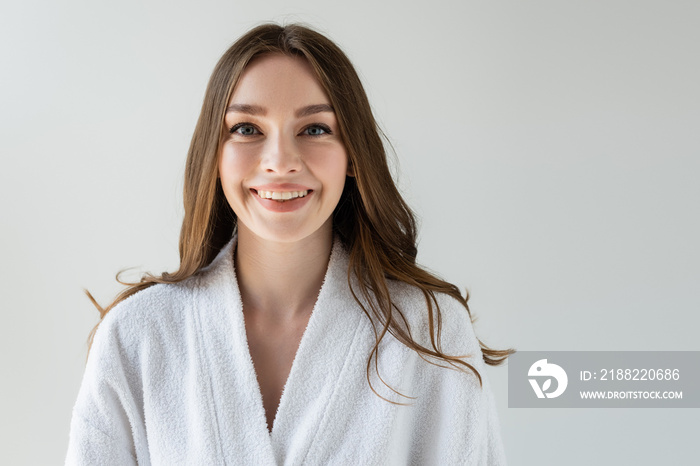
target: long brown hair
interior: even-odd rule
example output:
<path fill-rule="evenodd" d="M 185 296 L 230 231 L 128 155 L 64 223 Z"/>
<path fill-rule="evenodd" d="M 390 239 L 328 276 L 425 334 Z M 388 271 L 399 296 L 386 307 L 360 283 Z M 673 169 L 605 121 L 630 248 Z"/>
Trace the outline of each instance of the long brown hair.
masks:
<path fill-rule="evenodd" d="M 388 332 L 423 357 L 428 357 L 473 371 L 481 383 L 481 376 L 473 366 L 461 359 L 464 355 L 449 355 L 442 352 L 440 342 L 442 315 L 435 293 L 446 293 L 463 305 L 473 323 L 467 302 L 469 295 L 463 296 L 455 285 L 442 280 L 416 264 L 416 218 L 398 191 L 389 171 L 385 149 L 362 84 L 352 64 L 338 46 L 321 34 L 298 24 L 284 26 L 265 24 L 250 30 L 227 50 L 217 64 L 209 81 L 200 115 L 190 145 L 186 166 L 184 188 L 184 217 L 179 240 L 180 267 L 177 271 L 156 276 L 146 273 L 138 283 L 119 282 L 128 285 L 107 308 L 100 307 L 86 290 L 89 297 L 100 311 L 101 319 L 120 302 L 139 291 L 158 283 L 174 283 L 187 279 L 209 264 L 233 235 L 237 219 L 224 196 L 217 174 L 217 164 L 226 108 L 235 86 L 249 62 L 261 54 L 277 53 L 304 58 L 310 63 L 333 106 L 354 177 L 348 177 L 340 201 L 333 214 L 333 228 L 350 255 L 348 284 L 352 273 L 357 279 L 359 290 L 351 289 L 354 297 L 372 323 L 376 340 L 367 362 L 367 379 L 371 387 L 370 370 L 373 360 L 376 370 L 380 342 Z M 397 280 L 421 289 L 426 301 L 426 313 L 430 332 L 431 348 L 421 346 L 412 337 L 404 316 L 391 299 L 387 280 Z M 492 350 L 479 340 L 485 363 L 499 366 L 514 350 Z M 99 322 L 88 336 L 88 352 L 91 346 Z"/>

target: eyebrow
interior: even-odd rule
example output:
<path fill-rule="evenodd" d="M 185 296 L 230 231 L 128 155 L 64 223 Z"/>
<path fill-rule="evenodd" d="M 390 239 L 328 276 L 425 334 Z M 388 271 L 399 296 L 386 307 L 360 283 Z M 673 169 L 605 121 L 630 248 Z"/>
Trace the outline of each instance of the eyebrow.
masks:
<path fill-rule="evenodd" d="M 255 116 L 264 115 L 268 112 L 265 108 L 257 105 L 243 104 L 232 104 L 226 108 L 226 113 L 232 112 L 243 113 Z M 334 110 L 332 106 L 327 104 L 316 104 L 303 107 L 299 109 L 295 112 L 295 116 L 298 118 L 324 112 L 334 113 Z"/>
<path fill-rule="evenodd" d="M 319 113 L 326 112 L 334 113 L 334 109 L 330 105 L 326 104 L 315 104 L 317 105 L 312 105 L 304 107 L 296 111 L 295 114 L 296 117 L 303 117 Z"/>

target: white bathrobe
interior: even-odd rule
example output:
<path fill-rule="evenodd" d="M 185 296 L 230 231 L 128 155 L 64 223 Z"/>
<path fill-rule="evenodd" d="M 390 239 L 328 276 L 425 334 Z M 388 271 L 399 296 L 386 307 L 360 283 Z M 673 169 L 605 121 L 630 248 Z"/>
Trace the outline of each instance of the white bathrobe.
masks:
<path fill-rule="evenodd" d="M 380 344 L 379 373 L 391 387 L 416 399 L 400 398 L 385 387 L 372 370 L 373 387 L 386 398 L 412 405 L 401 406 L 385 402 L 371 391 L 366 378 L 366 363 L 375 338 L 370 322 L 351 295 L 347 280 L 348 254 L 336 238 L 324 282 L 294 360 L 270 433 L 267 426 L 262 400 L 247 342 L 241 301 L 233 264 L 234 237 L 205 270 L 193 277 L 175 285 L 155 285 L 123 301 L 106 316 L 96 334 L 73 413 L 66 464 L 95 465 L 395 465 L 412 464 L 439 465 L 504 465 L 505 460 L 496 412 L 480 349 L 465 308 L 448 295 L 437 296 L 444 314 L 442 351 L 455 355 L 473 355 L 465 359 L 477 368 L 483 379 L 483 390 L 474 374 L 431 365 L 388 333 Z M 393 298 L 410 323 L 413 337 L 429 347 L 425 299 L 420 291 L 402 283 L 389 282 Z"/>

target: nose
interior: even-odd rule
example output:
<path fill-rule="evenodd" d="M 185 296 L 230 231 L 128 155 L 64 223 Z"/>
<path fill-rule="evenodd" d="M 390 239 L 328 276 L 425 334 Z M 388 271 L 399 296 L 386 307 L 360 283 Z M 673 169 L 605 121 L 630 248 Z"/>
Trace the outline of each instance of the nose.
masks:
<path fill-rule="evenodd" d="M 301 157 L 293 136 L 287 135 L 280 131 L 275 134 L 268 136 L 262 158 L 261 165 L 264 170 L 269 173 L 285 174 L 297 172 L 302 169 L 302 162 Z"/>

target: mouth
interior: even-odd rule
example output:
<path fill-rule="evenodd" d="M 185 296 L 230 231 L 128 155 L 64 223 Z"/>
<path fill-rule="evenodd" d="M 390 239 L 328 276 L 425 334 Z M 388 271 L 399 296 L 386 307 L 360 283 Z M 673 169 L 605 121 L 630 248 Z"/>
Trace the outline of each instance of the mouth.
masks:
<path fill-rule="evenodd" d="M 293 191 L 269 191 L 257 190 L 252 188 L 249 190 L 261 199 L 272 200 L 280 203 L 284 203 L 296 199 L 305 197 L 314 191 L 313 190 Z"/>

